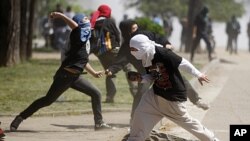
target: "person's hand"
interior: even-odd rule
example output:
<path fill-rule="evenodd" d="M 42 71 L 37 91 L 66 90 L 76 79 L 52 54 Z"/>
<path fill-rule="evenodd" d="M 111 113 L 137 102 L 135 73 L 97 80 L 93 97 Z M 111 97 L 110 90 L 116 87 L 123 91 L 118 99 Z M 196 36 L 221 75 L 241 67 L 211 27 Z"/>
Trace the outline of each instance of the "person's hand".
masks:
<path fill-rule="evenodd" d="M 50 16 L 51 19 L 58 18 L 62 15 L 61 14 L 60 12 L 52 12 L 51 11 Z"/>
<path fill-rule="evenodd" d="M 93 75 L 95 78 L 99 78 L 103 76 L 103 71 L 98 71 L 93 74 Z"/>
<path fill-rule="evenodd" d="M 170 44 L 166 44 L 165 48 L 166 47 L 168 49 L 173 50 L 175 48 Z"/>
<path fill-rule="evenodd" d="M 111 76 L 112 74 L 112 73 L 108 68 L 105 72 L 105 73 L 107 76 Z"/>
<path fill-rule="evenodd" d="M 127 75 L 128 79 L 131 81 L 136 81 L 141 82 L 142 80 L 141 74 L 137 72 L 131 71 L 129 71 Z"/>
<path fill-rule="evenodd" d="M 199 83 L 202 85 L 203 85 L 203 81 L 209 83 L 210 81 L 207 76 L 208 75 L 203 74 L 199 76 L 198 79 Z"/>

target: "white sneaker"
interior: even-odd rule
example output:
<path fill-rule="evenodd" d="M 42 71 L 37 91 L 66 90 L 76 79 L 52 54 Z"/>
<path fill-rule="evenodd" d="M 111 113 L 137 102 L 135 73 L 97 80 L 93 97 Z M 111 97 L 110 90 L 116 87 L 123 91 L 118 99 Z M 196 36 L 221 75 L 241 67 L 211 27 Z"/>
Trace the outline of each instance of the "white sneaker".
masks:
<path fill-rule="evenodd" d="M 215 139 L 212 141 L 221 141 L 217 138 L 213 138 Z"/>
<path fill-rule="evenodd" d="M 206 103 L 205 103 L 200 100 L 199 99 L 196 103 L 196 106 L 203 109 L 203 110 L 207 110 L 211 107 Z"/>
<path fill-rule="evenodd" d="M 128 135 L 129 134 L 131 130 L 130 126 L 127 130 Z"/>

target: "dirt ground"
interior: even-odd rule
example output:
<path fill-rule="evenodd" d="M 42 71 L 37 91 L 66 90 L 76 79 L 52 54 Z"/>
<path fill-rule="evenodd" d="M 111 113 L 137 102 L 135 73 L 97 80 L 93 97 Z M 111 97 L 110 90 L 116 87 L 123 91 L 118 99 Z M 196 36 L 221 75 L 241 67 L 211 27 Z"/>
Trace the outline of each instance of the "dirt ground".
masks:
<path fill-rule="evenodd" d="M 2 124 L 1 128 L 5 129 L 6 135 L 6 141 L 43 141 L 47 140 L 60 141 L 67 140 L 78 141 L 82 140 L 91 141 L 125 141 L 128 133 L 130 116 L 130 111 L 119 111 L 107 112 L 103 113 L 104 120 L 108 123 L 117 128 L 115 130 L 99 131 L 94 131 L 93 126 L 93 115 L 91 114 L 76 115 L 70 116 L 61 116 L 33 117 L 23 122 L 20 126 L 18 132 L 9 132 L 9 125 L 14 117 L 1 117 Z M 178 126 L 166 120 L 159 122 L 155 129 L 150 135 L 151 141 L 187 141 L 193 139 L 189 134 L 185 134 L 185 139 L 170 133 Z M 60 53 L 39 53 L 33 52 L 33 58 L 38 59 L 60 59 Z M 199 58 L 202 57 L 202 59 L 197 59 L 199 63 L 208 63 L 206 56 L 207 55 L 198 55 L 195 57 Z M 188 58 L 189 54 L 181 54 L 186 58 Z M 96 57 L 91 54 L 90 59 L 96 59 Z M 171 134 L 166 134 L 168 132 Z M 179 130 L 179 128 L 176 129 Z"/>

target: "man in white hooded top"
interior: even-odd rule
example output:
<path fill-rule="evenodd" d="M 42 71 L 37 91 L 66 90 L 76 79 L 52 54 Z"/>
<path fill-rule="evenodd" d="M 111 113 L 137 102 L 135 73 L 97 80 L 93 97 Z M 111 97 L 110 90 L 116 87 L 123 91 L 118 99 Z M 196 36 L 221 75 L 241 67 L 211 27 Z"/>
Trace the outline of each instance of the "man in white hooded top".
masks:
<path fill-rule="evenodd" d="M 149 40 L 149 38 L 142 34 L 138 34 L 133 37 L 130 41 L 130 45 L 131 53 L 136 59 L 141 60 L 143 65 L 147 71 L 146 75 L 138 77 L 137 80 L 142 82 L 147 81 L 154 81 L 153 85 L 143 96 L 138 106 L 135 111 L 131 126 L 130 135 L 127 141 L 144 141 L 148 136 L 151 131 L 155 125 L 157 123 L 164 117 L 166 117 L 191 133 L 195 136 L 202 141 L 219 141 L 212 132 L 202 125 L 198 120 L 191 117 L 187 111 L 185 103 L 187 100 L 186 88 L 180 73 L 179 70 L 180 69 L 189 73 L 197 77 L 201 85 L 203 85 L 203 81 L 208 83 L 209 81 L 206 75 L 197 70 L 192 64 L 185 59 L 177 55 L 169 49 L 161 47 L 153 41 Z"/>

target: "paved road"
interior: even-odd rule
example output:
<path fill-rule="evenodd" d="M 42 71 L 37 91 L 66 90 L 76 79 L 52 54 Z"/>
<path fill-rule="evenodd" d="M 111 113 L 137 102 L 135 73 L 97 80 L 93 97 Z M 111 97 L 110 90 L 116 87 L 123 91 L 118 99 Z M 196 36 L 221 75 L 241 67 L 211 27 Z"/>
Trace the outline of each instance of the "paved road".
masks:
<path fill-rule="evenodd" d="M 241 52 L 237 55 L 230 55 L 220 50 L 217 54 L 218 58 L 207 65 L 202 71 L 206 71 L 211 81 L 212 82 L 203 86 L 198 85 L 196 79 L 192 80 L 192 84 L 196 87 L 202 98 L 206 101 L 210 103 L 211 107 L 208 111 L 204 111 L 200 109 L 188 102 L 188 108 L 192 116 L 198 119 L 206 126 L 215 132 L 215 133 L 221 141 L 229 141 L 229 124 L 250 124 L 250 114 L 249 110 L 250 104 L 250 89 L 249 85 L 250 73 L 250 54 L 248 53 Z M 2 124 L 2 128 L 7 130 L 7 137 L 6 141 L 46 141 L 50 140 L 57 141 L 63 141 L 67 140 L 78 141 L 119 141 L 127 132 L 129 117 L 129 111 L 120 112 L 105 112 L 104 115 L 105 120 L 118 128 L 112 131 L 102 131 L 94 132 L 93 125 L 93 115 L 62 116 L 54 117 L 33 117 L 21 124 L 19 132 L 12 133 L 8 133 L 8 127 L 13 117 L 0 117 Z M 180 128 L 166 119 L 164 119 L 154 128 L 158 129 L 161 127 L 167 127 L 159 131 L 189 139 L 196 139 L 184 130 Z"/>
<path fill-rule="evenodd" d="M 202 98 L 206 101 L 210 103 L 210 109 L 206 111 L 199 109 L 193 105 L 188 102 L 189 109 L 191 115 L 196 118 L 200 120 L 205 126 L 214 131 L 217 137 L 222 141 L 229 141 L 229 126 L 232 124 L 250 124 L 250 114 L 249 110 L 250 104 L 250 87 L 249 83 L 250 75 L 250 53 L 241 52 L 237 55 L 231 55 L 221 50 L 218 52 L 219 60 L 214 61 L 204 68 L 203 71 L 206 71 L 211 81 L 212 82 L 201 87 L 196 80 L 192 80 L 192 82 L 196 88 Z M 189 139 L 195 139 L 194 137 L 182 129 L 165 119 L 165 124 L 168 126 L 172 125 L 172 128 L 165 131 L 167 133 L 172 134 Z"/>

